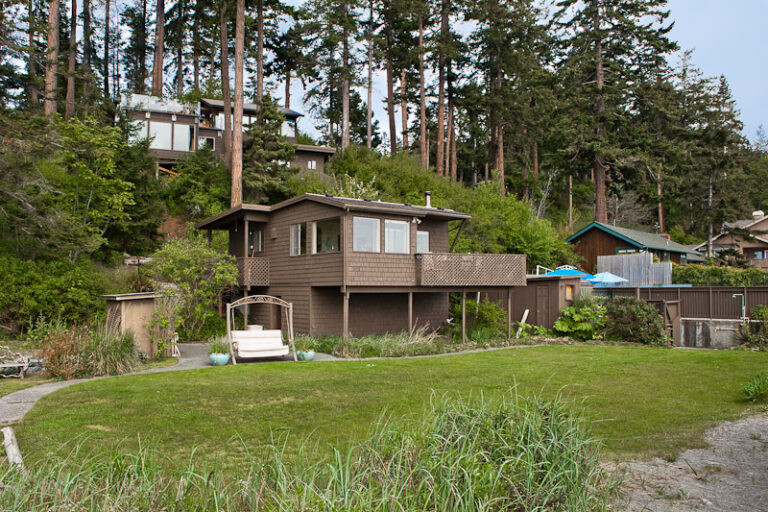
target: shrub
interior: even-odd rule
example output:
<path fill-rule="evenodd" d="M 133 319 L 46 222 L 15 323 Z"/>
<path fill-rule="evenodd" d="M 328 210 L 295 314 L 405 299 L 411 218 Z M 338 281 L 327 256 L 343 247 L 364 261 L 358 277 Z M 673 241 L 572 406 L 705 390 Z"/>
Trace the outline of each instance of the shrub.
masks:
<path fill-rule="evenodd" d="M 602 332 L 606 321 L 605 308 L 599 300 L 590 298 L 579 298 L 570 306 L 565 308 L 561 311 L 561 315 L 555 322 L 552 329 L 557 333 L 562 335 L 569 336 L 577 340 L 585 341 L 597 338 Z"/>
<path fill-rule="evenodd" d="M 503 335 L 506 336 L 506 325 L 507 313 L 502 307 L 495 303 L 484 298 L 479 302 L 472 300 L 467 300 L 466 304 L 467 332 L 467 337 L 473 341 L 479 341 L 485 339 L 493 339 Z M 453 326 L 449 329 L 452 339 L 460 339 L 461 335 L 461 304 L 458 302 L 453 304 L 450 311 L 450 316 L 455 320 Z"/>
<path fill-rule="evenodd" d="M 746 399 L 753 402 L 768 397 L 768 372 L 763 372 L 757 375 L 756 375 L 746 382 L 740 390 Z"/>
<path fill-rule="evenodd" d="M 672 281 L 676 284 L 690 284 L 696 286 L 764 286 L 768 285 L 768 273 L 764 270 L 753 268 L 735 268 L 720 266 L 694 265 L 681 266 L 673 265 Z"/>
<path fill-rule="evenodd" d="M 123 374 L 132 371 L 140 361 L 130 333 L 121 334 L 113 330 L 102 327 L 91 329 L 86 326 L 76 326 L 62 331 L 55 331 L 42 343 L 42 355 L 45 361 L 45 372 L 52 377 L 63 380 L 85 377 Z"/>
<path fill-rule="evenodd" d="M 43 318 L 52 319 L 56 318 L 67 323 L 88 321 L 104 312 L 106 303 L 98 297 L 108 291 L 109 287 L 108 277 L 89 262 L 81 260 L 76 264 L 63 260 L 45 262 L 29 260 L 3 255 L 0 259 L 0 282 L 3 286 L 3 293 L 0 293 L 0 323 L 14 334 L 21 332 L 29 328 L 35 319 Z"/>
<path fill-rule="evenodd" d="M 318 338 L 298 336 L 295 342 L 298 350 L 313 350 L 344 358 L 401 357 L 443 353 L 446 347 L 439 335 L 427 327 L 423 326 L 414 329 L 410 332 L 393 333 L 381 335 L 370 335 L 357 338 L 350 338 L 345 344 L 340 337 L 331 336 Z"/>
<path fill-rule="evenodd" d="M 753 348 L 760 349 L 764 349 L 768 348 L 768 306 L 764 305 L 760 305 L 752 309 L 750 316 L 751 321 L 742 323 L 739 331 L 742 345 Z"/>
<path fill-rule="evenodd" d="M 217 329 L 223 326 L 215 308 L 218 294 L 225 289 L 236 284 L 238 272 L 234 257 L 221 253 L 210 247 L 202 237 L 195 237 L 169 241 L 153 255 L 153 262 L 147 267 L 156 282 L 156 288 L 163 289 L 167 308 L 158 315 L 162 316 L 155 321 L 169 323 L 171 331 L 176 331 L 181 339 L 189 340 L 206 338 L 216 333 L 209 327 L 213 325 Z"/>
<path fill-rule="evenodd" d="M 145 448 L 137 455 L 114 454 L 108 461 L 78 458 L 79 446 L 64 461 L 50 460 L 34 465 L 28 478 L 19 471 L 0 469 L 5 489 L 0 495 L 0 508 L 11 511 L 76 510 L 188 510 L 360 511 L 381 512 L 396 510 L 479 511 L 588 511 L 606 510 L 618 485 L 599 465 L 597 444 L 592 440 L 581 413 L 567 410 L 557 398 L 553 401 L 512 396 L 499 402 L 434 399 L 425 419 L 417 425 L 379 421 L 364 441 L 320 460 L 303 448 L 294 461 L 285 457 L 281 442 L 255 456 L 250 466 L 243 472 L 223 473 L 220 468 L 193 461 L 179 473 L 165 473 Z"/>
<path fill-rule="evenodd" d="M 209 344 L 209 354 L 229 354 L 229 343 L 222 337 L 215 337 Z"/>
<path fill-rule="evenodd" d="M 616 297 L 606 303 L 606 320 L 605 333 L 607 338 L 639 343 L 658 345 L 665 345 L 668 341 L 664 320 L 655 307 L 642 300 L 631 297 Z"/>

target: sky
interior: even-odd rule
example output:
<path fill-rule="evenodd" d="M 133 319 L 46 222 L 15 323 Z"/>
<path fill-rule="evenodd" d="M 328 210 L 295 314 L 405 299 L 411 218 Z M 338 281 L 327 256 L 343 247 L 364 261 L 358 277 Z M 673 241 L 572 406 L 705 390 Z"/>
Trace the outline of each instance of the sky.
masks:
<path fill-rule="evenodd" d="M 714 77 L 725 75 L 729 82 L 744 125 L 743 134 L 754 141 L 759 126 L 763 124 L 768 132 L 768 0 L 668 0 L 670 17 L 674 24 L 670 37 L 678 42 L 681 50 L 693 50 L 692 64 L 700 69 L 705 76 Z M 383 73 L 376 73 L 374 80 L 374 117 L 379 121 L 382 132 L 387 132 L 387 120 L 384 105 L 386 86 Z M 300 129 L 315 136 L 319 135 L 307 109 L 302 103 L 303 90 L 299 82 L 295 80 L 292 89 L 292 108 L 303 112 L 307 115 L 300 123 Z M 275 96 L 282 98 L 282 84 L 277 84 Z M 671 64 L 679 64 L 679 56 L 672 56 Z M 411 122 L 415 121 L 416 111 L 411 112 Z M 400 126 L 399 107 L 397 113 L 398 130 Z M 366 91 L 359 89 L 361 96 L 365 99 Z M 295 4 L 301 0 L 291 0 Z"/>
<path fill-rule="evenodd" d="M 768 0 L 669 0 L 668 5 L 674 25 L 670 37 L 678 42 L 682 50 L 694 49 L 692 63 L 707 76 L 725 75 L 729 82 L 744 124 L 744 135 L 754 141 L 758 127 L 762 124 L 768 129 Z"/>

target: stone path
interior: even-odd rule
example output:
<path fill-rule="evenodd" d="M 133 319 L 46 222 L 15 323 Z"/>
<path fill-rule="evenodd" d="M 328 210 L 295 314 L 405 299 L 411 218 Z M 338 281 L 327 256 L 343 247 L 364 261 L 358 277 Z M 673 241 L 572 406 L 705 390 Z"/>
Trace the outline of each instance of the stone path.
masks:
<path fill-rule="evenodd" d="M 685 450 L 673 463 L 658 459 L 647 462 L 632 462 L 619 465 L 620 471 L 624 472 L 624 484 L 625 502 L 621 509 L 635 512 L 646 511 L 687 511 L 768 511 L 768 416 L 760 415 L 732 422 L 726 422 L 706 432 L 704 438 L 710 447 L 702 449 Z"/>

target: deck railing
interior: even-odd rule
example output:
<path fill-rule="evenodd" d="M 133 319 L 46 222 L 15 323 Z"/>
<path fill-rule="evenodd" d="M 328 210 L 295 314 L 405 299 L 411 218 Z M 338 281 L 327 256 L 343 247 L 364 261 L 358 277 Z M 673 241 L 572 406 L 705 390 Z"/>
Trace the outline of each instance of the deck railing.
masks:
<path fill-rule="evenodd" d="M 238 274 L 238 285 L 247 287 L 254 286 L 269 286 L 270 282 L 269 277 L 269 259 L 260 257 L 242 257 L 237 258 Z"/>
<path fill-rule="evenodd" d="M 417 255 L 417 266 L 418 282 L 420 286 L 450 287 L 455 286 L 501 287 L 514 286 L 526 286 L 526 260 L 524 255 L 514 254 L 465 254 L 443 253 L 428 253 Z"/>

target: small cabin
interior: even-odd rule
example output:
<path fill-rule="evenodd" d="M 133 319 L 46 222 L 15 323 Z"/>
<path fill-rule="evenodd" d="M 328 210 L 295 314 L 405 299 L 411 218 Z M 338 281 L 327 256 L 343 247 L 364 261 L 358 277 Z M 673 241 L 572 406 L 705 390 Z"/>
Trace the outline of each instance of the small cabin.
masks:
<path fill-rule="evenodd" d="M 420 326 L 440 328 L 449 316 L 448 292 L 503 290 L 525 285 L 525 256 L 512 254 L 456 254 L 452 250 L 461 229 L 451 229 L 469 220 L 471 215 L 444 208 L 433 207 L 429 201 L 423 206 L 313 194 L 304 194 L 271 206 L 243 204 L 203 221 L 196 227 L 206 230 L 223 230 L 229 232 L 229 252 L 237 258 L 241 293 L 245 295 L 261 294 L 275 296 L 294 304 L 294 330 L 312 335 L 361 335 L 401 331 Z M 256 323 L 279 329 L 280 315 L 254 311 Z"/>

